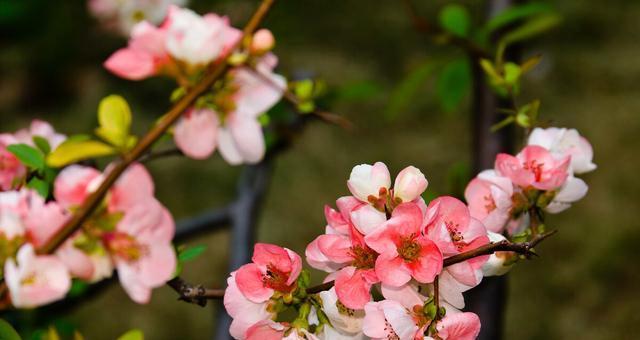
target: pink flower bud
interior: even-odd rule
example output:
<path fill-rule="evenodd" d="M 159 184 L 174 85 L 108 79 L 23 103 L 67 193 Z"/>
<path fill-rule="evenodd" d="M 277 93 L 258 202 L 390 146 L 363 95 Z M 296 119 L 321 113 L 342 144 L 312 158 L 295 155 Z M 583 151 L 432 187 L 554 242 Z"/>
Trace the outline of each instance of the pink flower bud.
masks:
<path fill-rule="evenodd" d="M 381 162 L 378 162 L 373 165 L 366 164 L 362 164 L 354 167 L 347 183 L 350 191 L 355 197 L 364 202 L 370 202 L 379 198 L 379 196 L 384 195 L 388 192 L 391 180 L 389 172 L 385 164 Z"/>
<path fill-rule="evenodd" d="M 409 202 L 419 197 L 426 189 L 428 185 L 428 182 L 423 173 L 417 168 L 413 166 L 409 166 L 401 171 L 396 178 L 394 186 L 394 194 L 395 198 L 399 198 L 402 202 Z"/>
<path fill-rule="evenodd" d="M 273 49 L 275 45 L 275 39 L 271 31 L 267 29 L 259 29 L 254 35 L 250 47 L 250 52 L 253 54 L 261 55 Z"/>

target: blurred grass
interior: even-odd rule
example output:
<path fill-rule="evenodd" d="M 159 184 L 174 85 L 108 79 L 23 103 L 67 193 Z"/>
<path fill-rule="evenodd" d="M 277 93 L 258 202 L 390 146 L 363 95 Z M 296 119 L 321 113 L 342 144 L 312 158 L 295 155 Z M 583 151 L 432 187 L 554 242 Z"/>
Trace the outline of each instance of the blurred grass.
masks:
<path fill-rule="evenodd" d="M 640 296 L 635 290 L 640 281 L 637 246 L 640 233 L 636 215 L 640 182 L 637 178 L 640 123 L 640 32 L 638 24 L 640 5 L 637 1 L 586 2 L 574 0 L 556 4 L 565 18 L 561 27 L 527 47 L 526 54 L 544 53 L 544 61 L 523 86 L 523 100 L 541 98 L 541 114 L 559 126 L 575 127 L 593 143 L 598 171 L 585 176 L 591 190 L 588 196 L 565 213 L 550 218 L 549 225 L 560 228 L 560 233 L 540 247 L 541 258 L 518 266 L 510 276 L 506 339 L 632 339 L 640 330 Z M 277 51 L 284 74 L 314 73 L 333 86 L 366 82 L 383 91 L 367 99 L 338 102 L 331 110 L 346 115 L 358 128 L 351 133 L 323 124 L 312 124 L 292 149 L 277 160 L 274 176 L 259 224 L 258 240 L 280 244 L 302 253 L 306 244 L 324 229 L 323 206 L 348 193 L 345 182 L 353 165 L 381 160 L 395 173 L 408 164 L 420 167 L 430 180 L 429 195 L 449 193 L 449 170 L 469 159 L 468 103 L 452 114 L 442 114 L 435 99 L 433 79 L 425 84 L 416 98 L 391 124 L 383 117 L 389 94 L 408 72 L 428 60 L 445 61 L 461 55 L 454 50 L 429 44 L 413 31 L 400 5 L 395 2 L 333 1 L 280 2 L 266 22 L 278 38 Z M 135 128 L 141 133 L 168 104 L 166 98 L 172 86 L 169 80 L 153 80 L 136 83 L 115 79 L 99 67 L 102 60 L 125 42 L 106 36 L 94 26 L 84 29 L 89 23 L 79 3 L 36 7 L 34 17 L 16 25 L 0 50 L 0 131 L 12 130 L 34 117 L 45 117 L 66 133 L 89 131 L 94 125 L 98 100 L 109 93 L 124 93 L 136 114 Z M 90 339 L 111 339 L 131 328 L 141 328 L 149 339 L 209 339 L 213 317 L 211 309 L 175 302 L 175 294 L 167 288 L 157 289 L 149 306 L 134 305 L 117 285 L 63 317 L 75 325 Z M 158 184 L 157 195 L 179 219 L 231 201 L 239 169 L 229 167 L 216 156 L 205 162 L 174 158 L 155 162 L 151 167 Z M 190 243 L 209 245 L 205 254 L 185 268 L 184 275 L 190 281 L 222 286 L 226 277 L 227 232 L 217 232 Z M 234 24 L 242 23 L 255 5 L 255 1 L 198 1 L 197 9 L 229 13 Z M 420 8 L 434 18 L 436 9 L 447 1 L 437 0 Z M 78 20 L 64 20 L 70 12 L 79 16 Z M 28 26 L 43 17 L 40 27 Z"/>

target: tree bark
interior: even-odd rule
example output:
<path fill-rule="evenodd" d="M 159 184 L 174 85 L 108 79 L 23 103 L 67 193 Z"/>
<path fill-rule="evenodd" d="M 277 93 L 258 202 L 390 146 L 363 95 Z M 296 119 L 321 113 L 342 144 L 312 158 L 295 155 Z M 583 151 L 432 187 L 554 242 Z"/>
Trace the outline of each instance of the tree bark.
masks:
<path fill-rule="evenodd" d="M 485 79 L 484 73 L 476 59 L 472 61 L 473 89 L 472 109 L 473 123 L 472 167 L 475 174 L 485 169 L 493 168 L 496 155 L 501 152 L 513 152 L 514 138 L 514 132 L 511 125 L 494 133 L 490 131 L 492 125 L 500 121 L 502 117 L 497 110 L 501 107 L 510 107 L 509 103 L 497 97 L 488 85 Z M 502 340 L 504 335 L 504 320 L 507 292 L 507 276 L 502 276 L 484 278 L 481 284 L 465 293 L 466 309 L 475 313 L 480 317 L 482 327 L 478 340 Z M 512 5 L 513 0 L 489 0 L 487 12 L 489 18 L 502 11 Z M 508 53 L 507 57 L 512 60 L 516 57 L 513 48 Z"/>

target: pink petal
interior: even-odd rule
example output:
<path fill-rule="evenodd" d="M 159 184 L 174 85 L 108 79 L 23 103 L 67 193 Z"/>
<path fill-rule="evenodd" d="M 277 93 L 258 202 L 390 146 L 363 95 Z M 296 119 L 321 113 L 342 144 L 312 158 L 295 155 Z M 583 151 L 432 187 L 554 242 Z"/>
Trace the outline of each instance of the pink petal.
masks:
<path fill-rule="evenodd" d="M 354 309 L 363 309 L 366 303 L 371 302 L 371 293 L 370 295 L 371 284 L 364 279 L 362 271 L 354 268 L 356 267 L 347 267 L 339 271 L 335 281 L 336 295 L 337 293 L 339 299 L 347 308 Z"/>
<path fill-rule="evenodd" d="M 66 207 L 81 205 L 89 194 L 89 184 L 101 175 L 98 170 L 88 167 L 77 165 L 72 165 L 63 169 L 56 178 L 54 185 L 54 196 L 57 202 Z"/>
<path fill-rule="evenodd" d="M 473 340 L 477 338 L 480 332 L 481 324 L 479 317 L 473 313 L 467 312 L 465 313 L 448 314 L 437 324 L 438 335 L 446 340 Z"/>
<path fill-rule="evenodd" d="M 251 263 L 243 266 L 238 269 L 235 277 L 236 283 L 239 289 L 246 298 L 256 303 L 260 303 L 268 300 L 274 294 L 274 290 L 265 286 L 263 282 L 263 273 L 258 265 Z"/>
<path fill-rule="evenodd" d="M 156 74 L 156 68 L 153 56 L 143 51 L 130 48 L 124 48 L 117 51 L 108 58 L 104 63 L 104 67 L 111 72 L 120 77 L 131 80 L 141 80 Z"/>
<path fill-rule="evenodd" d="M 259 162 L 264 156 L 266 149 L 264 138 L 261 125 L 256 119 L 249 117 L 245 117 L 237 115 L 229 118 L 227 124 L 236 146 L 244 161 L 251 164 Z"/>
<path fill-rule="evenodd" d="M 407 268 L 403 259 L 399 257 L 393 257 L 383 254 L 378 257 L 376 261 L 375 268 L 376 273 L 381 282 L 390 286 L 397 287 L 401 286 L 407 283 L 411 278 L 410 270 Z"/>
<path fill-rule="evenodd" d="M 187 156 L 196 159 L 204 159 L 210 156 L 215 151 L 219 121 L 216 112 L 206 109 L 194 110 L 187 113 L 176 123 L 174 131 L 174 140 L 179 149 Z"/>

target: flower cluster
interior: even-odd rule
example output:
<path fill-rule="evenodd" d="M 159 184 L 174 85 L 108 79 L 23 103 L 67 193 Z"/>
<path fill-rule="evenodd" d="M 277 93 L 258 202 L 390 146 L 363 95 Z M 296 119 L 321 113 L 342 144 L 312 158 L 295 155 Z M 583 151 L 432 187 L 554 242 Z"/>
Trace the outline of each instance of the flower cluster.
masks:
<path fill-rule="evenodd" d="M 167 10 L 170 5 L 184 6 L 187 0 L 129 0 L 125 1 L 119 0 L 88 0 L 88 8 L 91 14 L 108 30 L 116 32 L 125 35 L 129 34 L 133 26 L 143 20 L 155 23 L 160 23 L 165 17 Z"/>
<path fill-rule="evenodd" d="M 469 205 L 453 197 L 437 197 L 427 204 L 421 196 L 429 183 L 420 170 L 412 166 L 403 169 L 393 181 L 385 163 L 365 164 L 354 167 L 347 184 L 351 194 L 336 200 L 337 210 L 325 205 L 326 231 L 307 246 L 305 253 L 310 266 L 328 273 L 324 282 L 333 283 L 320 292 L 308 292 L 308 273 L 300 268 L 299 256 L 287 249 L 265 244 L 256 245 L 253 261 L 230 275 L 224 304 L 234 320 L 230 334 L 237 339 L 402 339 L 475 339 L 481 330 L 478 315 L 460 311 L 465 305 L 462 293 L 478 285 L 484 276 L 504 275 L 519 258 L 514 252 L 480 253 L 446 264 L 448 259 L 461 254 L 471 254 L 480 247 L 509 238 L 529 240 L 533 235 L 543 232 L 544 224 L 539 220 L 545 212 L 558 213 L 586 194 L 586 184 L 574 175 L 595 169 L 590 144 L 574 130 L 551 128 L 534 130 L 526 147 L 516 156 L 501 154 L 497 156 L 495 170 L 484 171 L 469 183 L 465 195 Z M 282 313 L 292 306 L 298 313 L 294 320 L 282 321 Z M 373 288 L 379 290 L 382 300 L 374 299 Z"/>
<path fill-rule="evenodd" d="M 529 224 L 530 218 L 539 218 L 531 212 L 542 208 L 547 213 L 558 213 L 570 207 L 572 203 L 578 201 L 586 195 L 588 188 L 585 182 L 575 176 L 594 170 L 597 166 L 592 162 L 593 151 L 589 142 L 574 129 L 558 128 L 553 127 L 548 129 L 537 128 L 533 130 L 529 137 L 527 146 L 517 155 L 499 154 L 496 159 L 494 169 L 484 171 L 471 181 L 466 189 L 465 194 L 472 216 L 482 221 L 489 230 L 495 233 L 506 231 L 513 235 L 523 232 Z"/>
<path fill-rule="evenodd" d="M 211 13 L 201 16 L 187 9 L 170 6 L 167 19 L 158 27 L 144 20 L 133 27 L 128 46 L 115 52 L 104 64 L 107 69 L 116 75 L 131 80 L 139 80 L 158 75 L 168 76 L 176 79 L 181 87 L 174 93 L 178 99 L 201 77 L 210 64 L 225 62 L 232 53 L 233 66 L 221 80 L 214 85 L 215 91 L 200 98 L 194 107 L 189 108 L 175 125 L 173 133 L 176 144 L 187 156 L 197 159 L 208 158 L 218 147 L 223 158 L 230 164 L 255 163 L 264 158 L 265 144 L 261 125 L 258 118 L 280 100 L 287 85 L 285 78 L 272 72 L 277 64 L 277 57 L 269 52 L 275 45 L 272 33 L 265 29 L 257 31 L 242 50 L 233 50 L 243 36 L 241 31 L 229 25 L 229 19 Z"/>
<path fill-rule="evenodd" d="M 480 326 L 477 316 L 471 313 L 462 313 L 456 307 L 460 293 L 478 284 L 482 278 L 482 266 L 489 256 L 480 257 L 443 268 L 443 259 L 490 242 L 482 222 L 471 217 L 465 204 L 453 197 L 440 197 L 427 205 L 421 197 L 428 184 L 424 175 L 416 167 L 408 167 L 401 171 L 391 188 L 391 177 L 385 164 L 379 162 L 372 165 L 359 165 L 354 168 L 347 183 L 352 195 L 337 199 L 337 210 L 325 206 L 326 232 L 310 243 L 306 250 L 307 262 L 313 267 L 330 273 L 324 281 L 334 281 L 336 286 L 309 299 L 308 312 L 301 306 L 297 319 L 290 323 L 275 323 L 276 316 L 287 306 L 305 299 L 305 278 L 301 275 L 297 281 L 291 275 L 300 273 L 300 269 L 290 269 L 297 258 L 291 251 L 270 245 L 269 260 L 265 260 L 265 245 L 257 246 L 253 264 L 241 268 L 229 278 L 229 287 L 225 295 L 225 306 L 234 320 L 231 334 L 238 339 L 253 339 L 267 335 L 274 339 L 317 339 L 357 339 L 365 336 L 375 339 L 417 339 L 433 335 L 445 339 L 472 339 L 478 334 Z M 432 283 L 440 276 L 440 296 L 442 310 L 436 310 Z M 379 287 L 385 300 L 376 302 L 372 300 L 371 290 L 373 286 Z M 241 275 L 246 267 L 255 268 L 252 275 Z M 252 288 L 243 290 L 235 288 L 243 286 Z M 258 300 L 254 297 L 257 291 L 261 294 Z M 276 264 L 283 264 L 283 269 L 278 269 Z"/>
<path fill-rule="evenodd" d="M 149 174 L 142 165 L 137 164 L 128 169 L 111 189 L 106 200 L 77 233 L 52 255 L 38 254 L 39 250 L 59 231 L 88 196 L 98 187 L 104 176 L 97 169 L 76 165 L 67 167 L 55 177 L 53 195 L 45 197 L 29 188 L 25 178 L 30 170 L 10 150 L 11 145 L 32 145 L 45 143 L 53 151 L 67 138 L 55 132 L 47 122 L 35 120 L 29 128 L 12 134 L 7 133 L 0 135 L 5 143 L 0 148 L 1 159 L 0 176 L 2 183 L 0 194 L 0 264 L 4 264 L 3 276 L 9 289 L 12 304 L 17 307 L 28 308 L 46 304 L 63 298 L 70 288 L 72 278 L 93 282 L 111 276 L 115 267 L 124 288 L 134 301 L 144 303 L 149 300 L 151 289 L 162 285 L 173 275 L 176 265 L 176 259 L 171 241 L 175 227 L 171 215 L 153 196 L 154 184 Z"/>

